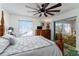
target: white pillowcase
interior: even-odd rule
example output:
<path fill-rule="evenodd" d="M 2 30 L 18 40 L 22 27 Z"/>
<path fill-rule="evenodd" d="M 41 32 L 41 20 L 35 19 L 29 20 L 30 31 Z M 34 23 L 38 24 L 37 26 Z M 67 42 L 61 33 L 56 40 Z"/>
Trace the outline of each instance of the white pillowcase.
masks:
<path fill-rule="evenodd" d="M 9 45 L 9 40 L 5 40 L 7 39 L 0 38 L 0 55 L 3 51 L 4 53 L 4 51 Z"/>

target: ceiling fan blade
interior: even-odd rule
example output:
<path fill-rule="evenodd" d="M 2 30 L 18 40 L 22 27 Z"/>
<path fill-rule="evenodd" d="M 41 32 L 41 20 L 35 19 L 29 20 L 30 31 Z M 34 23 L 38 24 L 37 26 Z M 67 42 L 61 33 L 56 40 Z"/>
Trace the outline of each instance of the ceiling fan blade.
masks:
<path fill-rule="evenodd" d="M 38 13 L 34 13 L 36 14 L 32 14 L 35 15 L 40 14 Z"/>
<path fill-rule="evenodd" d="M 31 13 L 32 12 L 39 12 L 37 11 L 27 11 Z"/>
<path fill-rule="evenodd" d="M 49 12 L 60 12 L 60 10 L 48 10 L 50 11 L 46 11 Z"/>
<path fill-rule="evenodd" d="M 47 12 L 46 11 L 47 14 L 54 15 L 54 14 Z"/>
<path fill-rule="evenodd" d="M 40 18 L 42 16 L 42 12 L 39 16 Z"/>
<path fill-rule="evenodd" d="M 32 14 L 35 15 L 40 14 L 38 13 L 34 13 L 36 14 Z"/>
<path fill-rule="evenodd" d="M 46 9 L 47 10 L 53 9 L 54 8 L 59 7 L 63 4 L 59 3 L 55 5 Z"/>
<path fill-rule="evenodd" d="M 45 17 L 47 17 L 47 14 L 44 12 Z"/>
<path fill-rule="evenodd" d="M 42 12 L 38 12 L 32 15 L 40 14 Z"/>
<path fill-rule="evenodd" d="M 47 8 L 49 4 L 50 3 L 45 3 L 43 9 Z"/>
<path fill-rule="evenodd" d="M 25 7 L 28 8 L 35 10 L 39 10 L 37 9 L 26 5 Z"/>

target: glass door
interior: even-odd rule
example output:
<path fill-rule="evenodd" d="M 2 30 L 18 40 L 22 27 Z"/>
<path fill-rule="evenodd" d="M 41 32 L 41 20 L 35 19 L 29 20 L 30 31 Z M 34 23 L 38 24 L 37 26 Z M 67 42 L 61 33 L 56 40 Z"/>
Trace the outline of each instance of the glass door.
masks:
<path fill-rule="evenodd" d="M 76 25 L 75 27 L 76 23 L 75 24 L 76 20 L 69 20 L 67 21 L 63 21 L 55 22 L 55 28 L 54 26 L 55 30 L 55 39 L 57 44 L 63 53 L 65 55 L 69 55 L 69 53 L 72 53 L 77 50 L 75 49 L 76 47 L 76 27 L 75 29 Z"/>

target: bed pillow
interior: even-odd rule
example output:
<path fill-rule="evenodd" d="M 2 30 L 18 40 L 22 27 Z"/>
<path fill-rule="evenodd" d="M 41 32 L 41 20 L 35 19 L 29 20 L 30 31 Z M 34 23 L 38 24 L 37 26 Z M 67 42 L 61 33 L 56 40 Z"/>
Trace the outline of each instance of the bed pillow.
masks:
<path fill-rule="evenodd" d="M 14 38 L 9 37 L 11 38 L 7 39 L 9 40 L 10 45 L 14 45 L 15 43 L 15 42 Z"/>
<path fill-rule="evenodd" d="M 15 37 L 12 35 L 7 34 L 3 36 L 3 38 L 9 40 L 10 45 L 14 45 L 15 43 Z"/>
<path fill-rule="evenodd" d="M 11 37 L 12 39 L 13 36 L 9 34 L 5 34 L 5 35 L 1 37 L 8 39 Z"/>
<path fill-rule="evenodd" d="M 8 40 L 1 38 L 0 39 L 0 54 L 4 52 L 4 51 L 9 45 L 9 40 Z"/>

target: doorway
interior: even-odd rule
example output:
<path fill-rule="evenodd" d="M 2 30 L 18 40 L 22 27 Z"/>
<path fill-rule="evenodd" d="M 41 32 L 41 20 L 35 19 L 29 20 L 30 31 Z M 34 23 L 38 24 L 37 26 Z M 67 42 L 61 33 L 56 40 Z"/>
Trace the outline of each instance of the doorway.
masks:
<path fill-rule="evenodd" d="M 72 50 L 77 50 L 75 49 L 76 47 L 76 18 L 70 18 L 62 20 L 58 21 L 55 21 L 54 26 L 54 37 L 56 41 L 56 42 L 63 54 L 64 55 L 68 54 L 68 52 L 70 52 Z"/>

